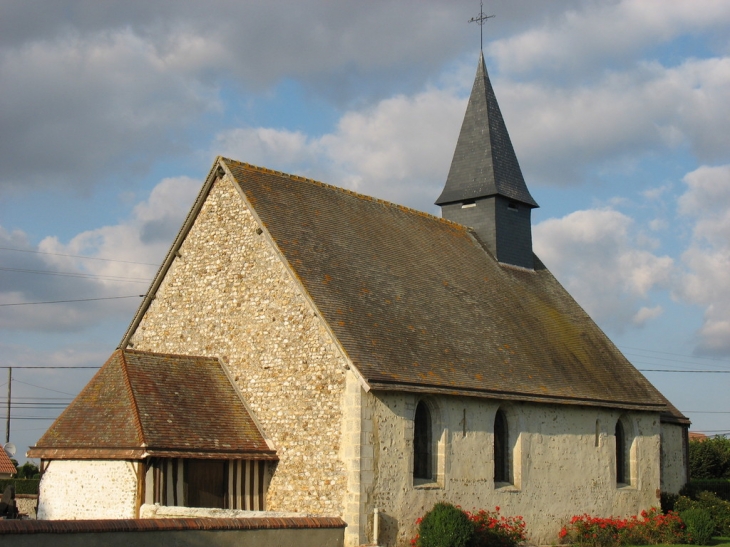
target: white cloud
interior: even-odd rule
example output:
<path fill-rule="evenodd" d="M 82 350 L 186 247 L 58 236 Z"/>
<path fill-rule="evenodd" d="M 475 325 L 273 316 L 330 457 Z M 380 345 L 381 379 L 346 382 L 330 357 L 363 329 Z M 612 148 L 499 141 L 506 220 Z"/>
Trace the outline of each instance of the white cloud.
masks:
<path fill-rule="evenodd" d="M 730 3 L 714 0 L 624 0 L 617 2 L 595 2 L 585 3 L 578 9 L 566 11 L 548 20 L 540 28 L 531 28 L 522 33 L 490 44 L 489 52 L 498 59 L 500 70 L 515 73 L 523 73 L 536 70 L 541 70 L 563 78 L 568 73 L 577 73 L 583 78 L 592 71 L 601 71 L 611 60 L 624 58 L 635 55 L 644 48 L 667 42 L 689 33 L 717 31 L 723 33 L 730 22 Z"/>
<path fill-rule="evenodd" d="M 204 112 L 219 107 L 215 87 L 187 78 L 148 42 L 128 29 L 85 36 L 67 35 L 54 41 L 39 41 L 16 48 L 0 50 L 0 123 L 6 136 L 0 157 L 0 186 L 18 191 L 36 187 L 54 187 L 85 188 L 95 183 L 110 171 L 145 166 L 161 154 L 180 149 L 172 133 L 181 130 Z"/>
<path fill-rule="evenodd" d="M 645 307 L 640 308 L 637 313 L 633 316 L 632 322 L 637 325 L 640 326 L 646 323 L 646 322 L 659 316 L 664 312 L 662 306 L 656 306 L 651 308 Z"/>
<path fill-rule="evenodd" d="M 694 224 L 692 239 L 688 248 L 681 257 L 687 271 L 675 292 L 678 297 L 693 304 L 705 307 L 704 322 L 698 333 L 700 340 L 698 350 L 702 353 L 730 355 L 730 288 L 730 203 L 730 165 L 712 167 L 703 166 L 683 177 L 688 190 L 681 197 L 678 204 L 679 212 Z"/>
<path fill-rule="evenodd" d="M 217 136 L 213 152 L 251 163 L 258 163 L 284 171 L 301 173 L 364 193 L 429 211 L 433 210 L 433 202 L 445 180 L 466 102 L 449 91 L 430 89 L 412 97 L 398 96 L 381 101 L 372 108 L 348 112 L 341 117 L 334 132 L 315 138 L 296 132 L 274 130 L 267 128 L 241 128 L 222 132 Z"/>
<path fill-rule="evenodd" d="M 531 83 L 518 83 L 500 80 L 494 84 L 519 158 L 528 180 L 540 183 L 565 184 L 583 180 L 588 169 L 597 167 L 615 171 L 624 159 L 634 163 L 647 153 L 687 146 L 701 159 L 728 159 L 730 152 L 725 144 L 730 130 L 730 120 L 726 114 L 726 97 L 730 96 L 730 57 L 704 60 L 689 60 L 676 68 L 666 68 L 656 63 L 645 64 L 620 72 L 609 73 L 593 84 L 570 87 L 553 86 L 538 80 Z"/>
<path fill-rule="evenodd" d="M 139 298 L 116 298 L 144 294 L 161 261 L 178 231 L 200 185 L 200 181 L 181 177 L 165 179 L 156 186 L 147 200 L 136 206 L 131 217 L 118 224 L 105 226 L 78 234 L 66 244 L 53 237 L 47 237 L 34 249 L 24 242 L 24 235 L 20 233 L 9 234 L 0 228 L 0 246 L 37 252 L 19 253 L 8 253 L 5 263 L 18 271 L 12 276 L 5 276 L 0 298 L 3 303 L 26 303 L 22 306 L 8 306 L 0 308 L 0 327 L 7 329 L 57 331 L 78 330 L 111 318 L 128 318 L 139 303 Z M 29 303 L 72 300 L 58 304 L 38 305 Z M 80 299 L 102 299 L 83 302 L 72 302 Z M 39 272 L 52 272 L 56 275 L 45 275 Z M 86 260 L 77 256 L 91 257 Z"/>
<path fill-rule="evenodd" d="M 533 231 L 534 245 L 537 254 L 589 314 L 600 323 L 619 332 L 630 324 L 640 325 L 662 313 L 661 307 L 641 305 L 649 299 L 652 289 L 668 287 L 672 275 L 673 261 L 669 256 L 657 256 L 640 245 L 633 219 L 611 208 L 578 211 L 559 219 L 549 219 L 535 226 Z"/>

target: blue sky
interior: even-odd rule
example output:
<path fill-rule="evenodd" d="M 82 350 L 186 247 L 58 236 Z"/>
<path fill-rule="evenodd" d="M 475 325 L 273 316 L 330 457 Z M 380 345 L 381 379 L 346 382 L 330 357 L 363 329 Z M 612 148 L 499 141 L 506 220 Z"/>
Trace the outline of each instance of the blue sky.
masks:
<path fill-rule="evenodd" d="M 227 0 L 197 2 L 0 0 L 0 366 L 13 366 L 13 415 L 11 439 L 23 454 L 116 347 L 149 283 L 217 154 L 309 177 L 437 214 L 434 202 L 445 180 L 477 64 L 480 29 L 466 22 L 480 10 L 474 1 L 331 2 L 308 0 L 263 3 Z M 730 433 L 730 136 L 730 3 L 722 0 L 553 0 L 494 0 L 483 7 L 493 17 L 484 28 L 487 67 L 530 190 L 540 206 L 533 215 L 533 237 L 537 254 L 638 368 L 693 422 L 693 431 Z M 5 398 L 7 371 L 0 368 L 0 400 Z"/>

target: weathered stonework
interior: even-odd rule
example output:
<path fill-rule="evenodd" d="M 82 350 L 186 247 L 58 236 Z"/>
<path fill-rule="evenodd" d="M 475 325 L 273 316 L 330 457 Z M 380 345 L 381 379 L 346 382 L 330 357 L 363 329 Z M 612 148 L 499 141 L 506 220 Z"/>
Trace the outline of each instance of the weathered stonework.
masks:
<path fill-rule="evenodd" d="M 366 514 L 376 507 L 381 511 L 380 542 L 385 545 L 404 545 L 415 533 L 415 521 L 439 501 L 449 501 L 466 509 L 492 509 L 499 506 L 503 515 L 524 516 L 531 542 L 539 544 L 555 543 L 561 525 L 574 515 L 586 512 L 601 515 L 631 515 L 660 503 L 656 496 L 659 485 L 659 415 L 654 413 L 623 413 L 624 419 L 631 426 L 631 485 L 616 485 L 614 427 L 621 413 L 601 409 L 516 403 L 505 404 L 483 399 L 459 397 L 429 397 L 438 452 L 436 465 L 444 470 L 433 483 L 414 484 L 412 473 L 413 436 L 412 425 L 418 396 L 404 393 L 370 393 L 363 396 L 377 434 L 371 437 L 376 472 L 369 481 L 363 479 L 362 492 Z M 498 407 L 504 411 L 508 419 L 512 485 L 495 485 L 493 479 L 493 424 Z"/>
<path fill-rule="evenodd" d="M 685 464 L 685 456 L 684 452 L 681 448 L 684 444 L 684 428 L 679 425 L 664 423 L 661 426 L 661 463 L 662 467 L 661 488 L 663 492 L 677 494 L 687 481 L 687 470 Z"/>
<path fill-rule="evenodd" d="M 137 489 L 136 462 L 124 461 L 93 461 L 53 460 L 48 463 L 40 484 L 38 513 L 37 518 L 41 520 L 51 520 L 66 519 L 70 520 L 91 519 L 124 519 L 135 518 L 135 505 Z"/>
<path fill-rule="evenodd" d="M 226 177 L 216 181 L 156 295 L 155 299 L 131 339 L 134 349 L 170 353 L 216 356 L 223 361 L 261 426 L 263 432 L 273 443 L 280 458 L 269 487 L 266 508 L 273 511 L 292 511 L 323 515 L 343 514 L 346 471 L 341 451 L 342 413 L 347 364 L 315 310 L 231 182 Z"/>

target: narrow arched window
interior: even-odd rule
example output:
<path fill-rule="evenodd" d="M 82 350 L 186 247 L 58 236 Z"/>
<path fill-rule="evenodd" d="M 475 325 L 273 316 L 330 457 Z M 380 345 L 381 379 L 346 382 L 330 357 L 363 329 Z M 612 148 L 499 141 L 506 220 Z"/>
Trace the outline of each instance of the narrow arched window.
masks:
<path fill-rule="evenodd" d="M 426 479 L 430 480 L 433 478 L 432 451 L 432 424 L 431 415 L 428 407 L 425 402 L 420 401 L 416 408 L 414 424 L 414 440 L 413 444 L 414 452 L 414 461 L 413 476 L 417 479 Z"/>
<path fill-rule="evenodd" d="M 494 428 L 494 482 L 510 482 L 508 444 L 508 426 L 506 416 L 502 410 L 498 410 L 495 417 Z"/>
<path fill-rule="evenodd" d="M 623 425 L 619 419 L 616 424 L 615 433 L 616 455 L 616 479 L 617 483 L 622 484 L 628 483 L 626 469 L 627 460 L 626 455 L 626 439 Z"/>

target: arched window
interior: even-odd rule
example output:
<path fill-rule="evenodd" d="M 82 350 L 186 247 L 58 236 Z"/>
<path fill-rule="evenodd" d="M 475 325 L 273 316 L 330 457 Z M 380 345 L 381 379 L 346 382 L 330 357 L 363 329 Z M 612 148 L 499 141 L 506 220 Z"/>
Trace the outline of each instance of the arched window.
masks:
<path fill-rule="evenodd" d="M 414 457 L 413 477 L 416 479 L 433 479 L 432 429 L 432 425 L 431 414 L 428 407 L 424 401 L 420 401 L 416 408 L 414 424 L 414 439 L 413 443 Z"/>
<path fill-rule="evenodd" d="M 494 430 L 494 482 L 510 482 L 509 463 L 508 425 L 504 413 L 500 408 L 495 415 Z"/>
<path fill-rule="evenodd" d="M 619 419 L 616 424 L 615 433 L 616 455 L 616 482 L 620 484 L 627 484 L 628 482 L 627 464 L 628 460 L 627 455 L 627 448 L 625 432 L 621 420 Z"/>

